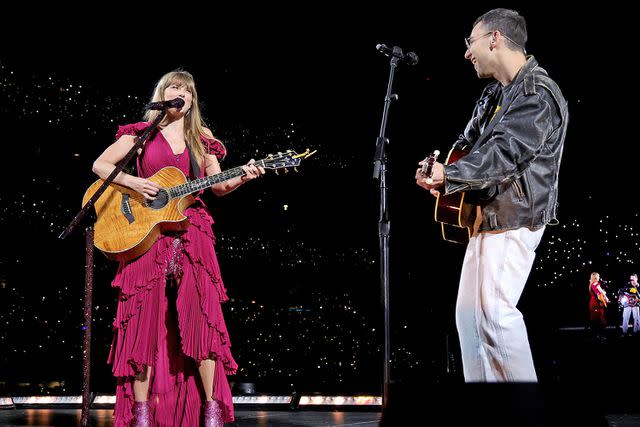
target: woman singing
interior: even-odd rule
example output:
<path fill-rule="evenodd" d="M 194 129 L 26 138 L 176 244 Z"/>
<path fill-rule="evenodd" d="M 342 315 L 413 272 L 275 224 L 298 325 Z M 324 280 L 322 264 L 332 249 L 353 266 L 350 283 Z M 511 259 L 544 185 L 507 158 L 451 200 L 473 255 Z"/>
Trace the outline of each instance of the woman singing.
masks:
<path fill-rule="evenodd" d="M 237 366 L 230 352 L 230 342 L 220 304 L 228 299 L 222 280 L 214 248 L 213 219 L 200 198 L 196 196 L 196 202 L 184 211 L 191 224 L 185 231 L 162 234 L 149 250 L 137 258 L 120 264 L 112 285 L 120 290 L 114 327 L 114 335 L 109 358 L 117 384 L 115 411 L 115 426 L 145 426 L 154 425 L 197 426 L 202 425 L 219 427 L 234 420 L 232 398 L 227 376 L 236 373 Z M 113 182 L 132 189 L 152 200 L 161 187 L 148 178 L 164 167 L 175 166 L 192 179 L 221 172 L 219 161 L 225 157 L 226 149 L 205 126 L 200 113 L 194 79 L 188 72 L 177 70 L 164 75 L 155 86 L 152 102 L 183 98 L 183 108 L 171 108 L 137 156 L 137 177 L 121 172 Z M 120 126 L 114 143 L 105 150 L 94 163 L 93 170 L 100 178 L 106 178 L 133 146 L 135 137 L 141 135 L 158 115 L 159 111 L 147 111 L 142 122 Z M 212 186 L 213 192 L 219 197 L 265 173 L 251 161 L 243 167 L 245 175 Z"/>

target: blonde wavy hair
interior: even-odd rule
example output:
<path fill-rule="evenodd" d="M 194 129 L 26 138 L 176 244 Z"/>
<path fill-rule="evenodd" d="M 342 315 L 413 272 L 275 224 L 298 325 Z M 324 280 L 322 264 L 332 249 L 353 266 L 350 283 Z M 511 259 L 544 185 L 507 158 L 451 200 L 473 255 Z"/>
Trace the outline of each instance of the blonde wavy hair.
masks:
<path fill-rule="evenodd" d="M 174 84 L 181 86 L 186 86 L 192 95 L 192 103 L 184 118 L 184 127 L 185 141 L 191 152 L 195 155 L 200 167 L 202 167 L 205 153 L 205 149 L 199 137 L 203 136 L 209 139 L 212 137 L 203 131 L 207 127 L 201 115 L 195 83 L 193 76 L 188 72 L 181 69 L 177 69 L 162 76 L 157 83 L 154 89 L 151 102 L 165 101 L 164 96 L 164 92 L 166 88 Z M 157 110 L 148 110 L 144 116 L 144 121 L 153 121 L 161 112 Z"/>

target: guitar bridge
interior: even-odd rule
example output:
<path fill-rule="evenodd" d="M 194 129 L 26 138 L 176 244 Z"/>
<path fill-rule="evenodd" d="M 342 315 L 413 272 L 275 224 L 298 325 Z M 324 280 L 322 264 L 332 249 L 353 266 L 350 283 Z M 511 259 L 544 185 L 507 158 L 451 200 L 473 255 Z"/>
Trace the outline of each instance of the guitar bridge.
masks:
<path fill-rule="evenodd" d="M 129 200 L 131 195 L 127 194 L 123 194 L 122 196 L 121 207 L 121 211 L 130 224 L 134 222 L 134 217 L 131 208 Z"/>

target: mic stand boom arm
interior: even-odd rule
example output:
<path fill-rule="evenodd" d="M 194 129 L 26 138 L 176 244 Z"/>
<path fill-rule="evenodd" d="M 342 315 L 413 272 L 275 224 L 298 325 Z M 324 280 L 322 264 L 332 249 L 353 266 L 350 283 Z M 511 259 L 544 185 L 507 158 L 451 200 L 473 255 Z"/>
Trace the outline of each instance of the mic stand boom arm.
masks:
<path fill-rule="evenodd" d="M 109 176 L 105 179 L 103 183 L 72 220 L 59 237 L 61 239 L 65 239 L 83 219 L 89 210 L 95 203 L 105 190 L 130 161 L 138 149 L 142 148 L 149 136 L 157 127 L 164 118 L 166 114 L 166 110 L 163 110 L 145 132 L 141 136 L 136 138 L 134 145 L 127 154 L 116 166 Z"/>

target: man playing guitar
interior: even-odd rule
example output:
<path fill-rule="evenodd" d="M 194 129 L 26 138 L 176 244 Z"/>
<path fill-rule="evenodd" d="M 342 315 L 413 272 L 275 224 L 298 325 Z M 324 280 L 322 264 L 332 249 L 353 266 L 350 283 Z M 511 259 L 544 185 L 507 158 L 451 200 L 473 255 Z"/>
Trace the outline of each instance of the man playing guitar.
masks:
<path fill-rule="evenodd" d="M 514 10 L 494 9 L 483 15 L 474 22 L 470 36 L 465 39 L 466 49 L 465 56 L 472 64 L 479 78 L 492 78 L 491 83 L 485 88 L 463 133 L 455 144 L 454 148 L 469 147 L 469 153 L 445 165 L 434 160 L 430 175 L 425 176 L 422 167 L 415 172 L 416 183 L 435 196 L 450 195 L 461 192 L 468 193 L 480 209 L 477 231 L 469 237 L 461 274 L 456 310 L 456 321 L 461 347 L 464 377 L 467 382 L 536 382 L 537 378 L 523 318 L 516 306 L 526 282 L 535 257 L 535 252 L 547 224 L 556 222 L 556 211 L 559 167 L 563 149 L 568 117 L 567 104 L 558 86 L 525 50 L 527 38 L 525 19 Z"/>

